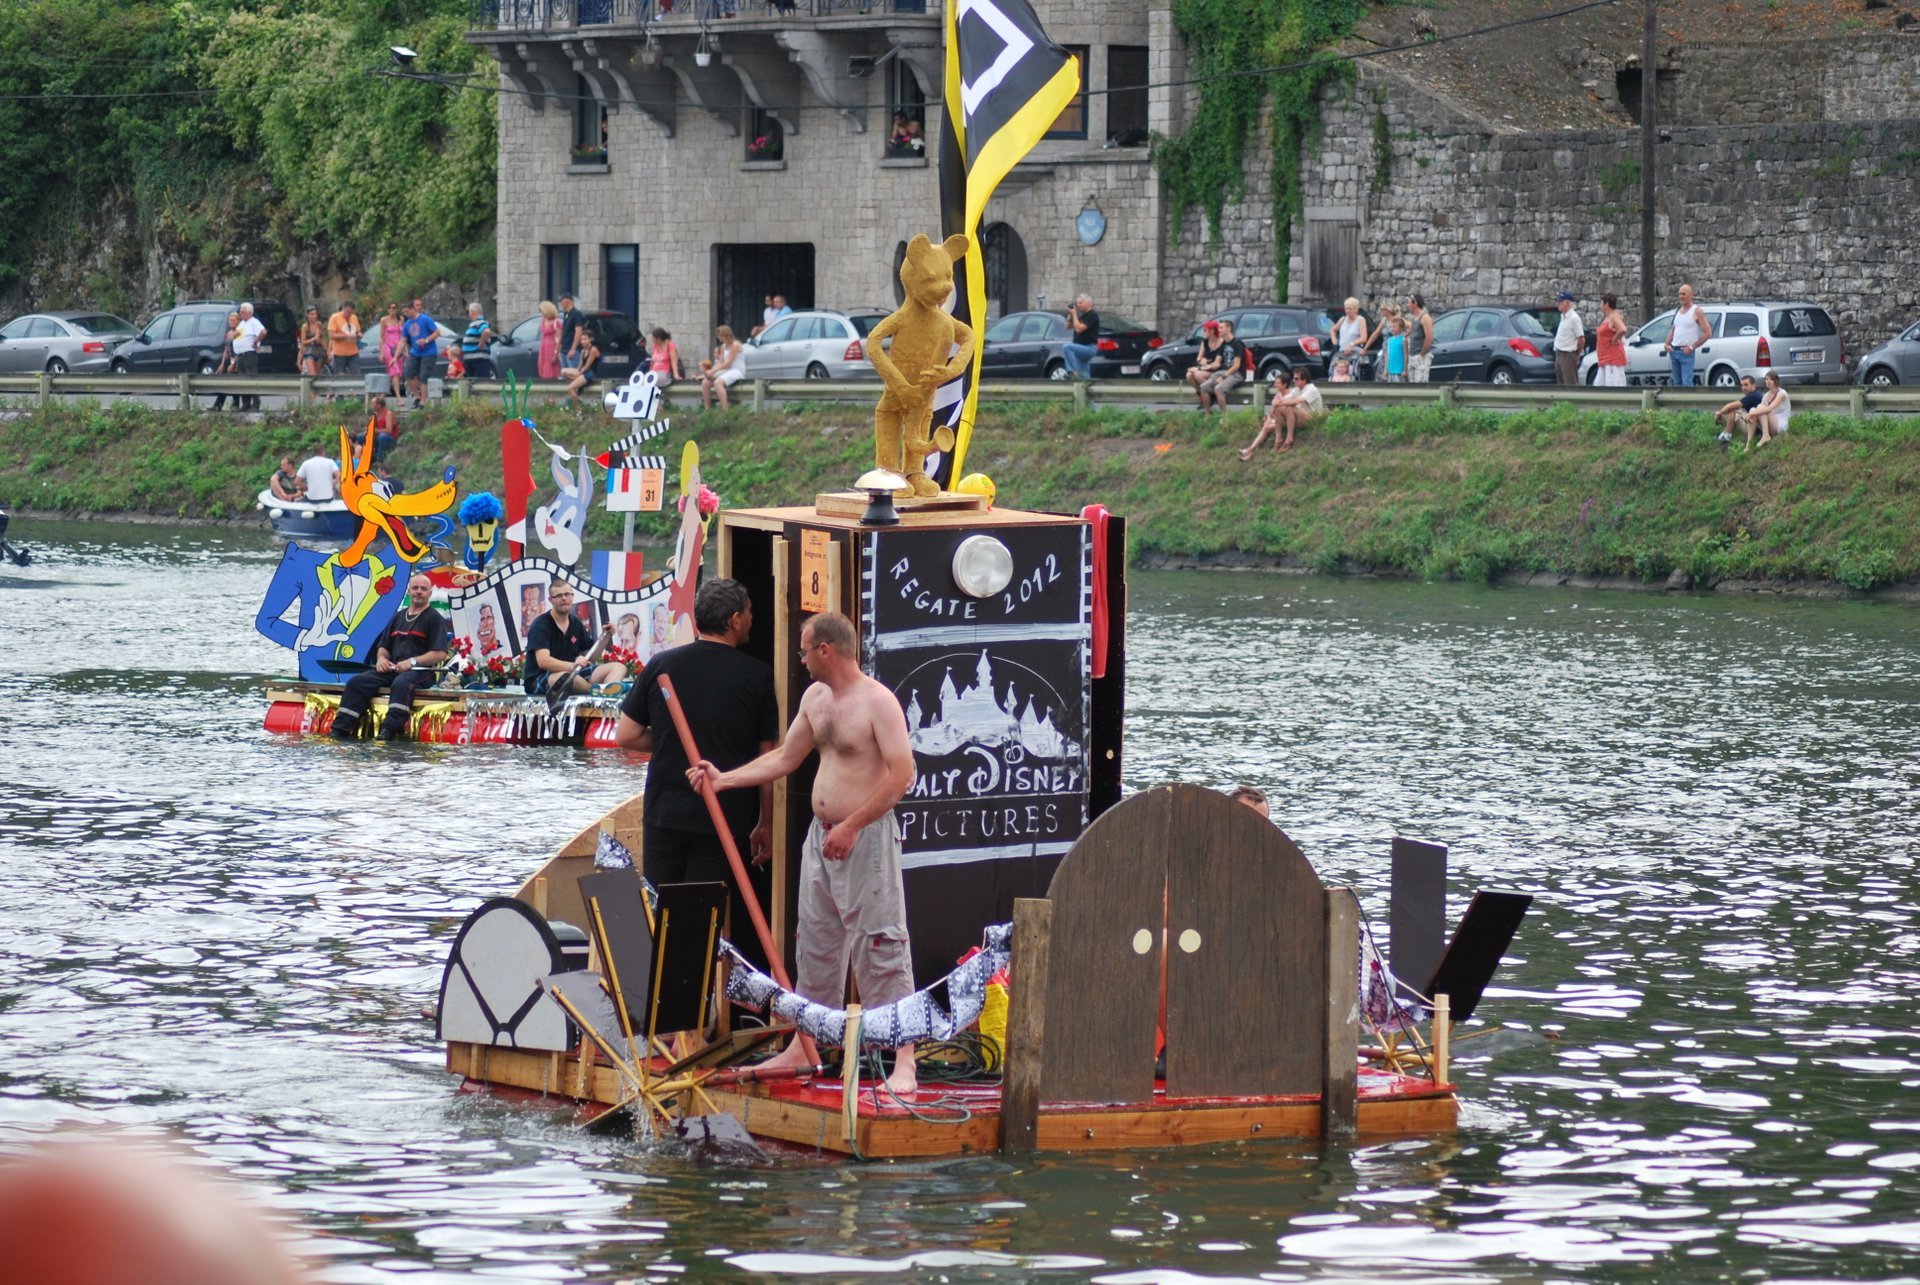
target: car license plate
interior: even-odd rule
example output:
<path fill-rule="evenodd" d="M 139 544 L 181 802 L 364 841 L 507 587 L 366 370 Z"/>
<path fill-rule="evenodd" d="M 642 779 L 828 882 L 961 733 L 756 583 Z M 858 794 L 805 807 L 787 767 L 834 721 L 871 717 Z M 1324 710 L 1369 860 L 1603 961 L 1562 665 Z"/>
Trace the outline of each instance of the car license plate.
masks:
<path fill-rule="evenodd" d="M 268 354 L 272 352 L 272 345 L 263 343 L 258 346 L 258 352 L 262 354 Z"/>
<path fill-rule="evenodd" d="M 1140 373 L 1141 367 L 1136 363 L 1131 365 L 1122 365 L 1121 370 L 1122 375 L 1136 375 Z"/>
<path fill-rule="evenodd" d="M 1793 354 L 1794 362 L 1799 363 L 1816 363 L 1822 360 L 1825 353 L 1821 350 L 1796 350 Z"/>
<path fill-rule="evenodd" d="M 618 355 L 609 354 L 604 359 L 605 364 L 611 366 L 624 366 L 631 363 L 631 357 Z"/>

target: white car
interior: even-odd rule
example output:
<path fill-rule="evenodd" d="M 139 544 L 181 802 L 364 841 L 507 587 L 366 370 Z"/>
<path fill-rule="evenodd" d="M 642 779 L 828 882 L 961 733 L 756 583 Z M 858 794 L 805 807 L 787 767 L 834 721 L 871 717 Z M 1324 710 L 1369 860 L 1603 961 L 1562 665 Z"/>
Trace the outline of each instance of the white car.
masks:
<path fill-rule="evenodd" d="M 1699 305 L 1710 319 L 1713 336 L 1696 351 L 1695 376 L 1696 385 L 1727 389 L 1737 388 L 1742 374 L 1760 380 L 1771 368 L 1784 384 L 1825 383 L 1845 384 L 1849 378 L 1836 325 L 1826 309 L 1808 302 L 1757 301 Z M 1670 359 L 1661 349 L 1671 331 L 1675 313 L 1670 309 L 1626 336 L 1627 380 L 1630 385 L 1665 385 L 1671 382 Z M 1580 367 L 1580 381 L 1591 386 L 1596 380 L 1596 357 L 1590 348 Z"/>
<path fill-rule="evenodd" d="M 786 316 L 746 342 L 742 359 L 746 379 L 878 379 L 865 352 L 865 336 L 887 315 L 877 311 L 850 314 L 832 310 L 814 309 Z"/>

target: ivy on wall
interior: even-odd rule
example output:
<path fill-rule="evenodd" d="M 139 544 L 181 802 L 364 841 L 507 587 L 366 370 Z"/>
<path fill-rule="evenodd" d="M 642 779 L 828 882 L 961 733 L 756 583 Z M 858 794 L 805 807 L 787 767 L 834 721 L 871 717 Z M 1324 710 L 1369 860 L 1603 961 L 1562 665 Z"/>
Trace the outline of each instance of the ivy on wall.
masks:
<path fill-rule="evenodd" d="M 1188 74 L 1201 82 L 1194 89 L 1198 102 L 1187 129 L 1177 137 L 1156 136 L 1153 155 L 1172 208 L 1172 232 L 1176 239 L 1193 210 L 1205 211 L 1211 242 L 1218 243 L 1225 203 L 1245 196 L 1245 157 L 1268 99 L 1272 106 L 1272 219 L 1276 268 L 1275 299 L 1287 299 L 1292 230 L 1302 211 L 1301 154 L 1318 133 L 1317 95 L 1327 83 L 1352 75 L 1349 63 L 1327 62 L 1268 73 L 1258 69 L 1305 61 L 1351 33 L 1370 0 L 1174 0 L 1173 23 L 1188 49 Z"/>

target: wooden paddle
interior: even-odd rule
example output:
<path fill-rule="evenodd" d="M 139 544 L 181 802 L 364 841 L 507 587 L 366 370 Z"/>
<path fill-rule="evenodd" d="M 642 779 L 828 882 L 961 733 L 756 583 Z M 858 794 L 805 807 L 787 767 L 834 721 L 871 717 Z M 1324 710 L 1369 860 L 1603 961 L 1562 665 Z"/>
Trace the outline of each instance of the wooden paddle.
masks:
<path fill-rule="evenodd" d="M 793 989 L 782 955 L 777 948 L 742 858 L 734 841 L 715 790 L 703 776 L 700 791 L 774 979 L 785 990 Z M 702 759 L 670 676 L 662 674 L 659 679 L 662 694 L 690 767 L 699 764 Z M 803 1034 L 799 1037 L 810 1064 L 820 1060 L 811 1038 Z"/>

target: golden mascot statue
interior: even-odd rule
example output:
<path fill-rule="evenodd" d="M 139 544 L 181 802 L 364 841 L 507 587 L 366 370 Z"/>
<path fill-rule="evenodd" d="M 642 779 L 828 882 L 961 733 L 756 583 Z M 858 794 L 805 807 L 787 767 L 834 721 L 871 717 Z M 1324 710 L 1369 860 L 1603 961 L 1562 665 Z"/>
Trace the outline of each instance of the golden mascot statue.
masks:
<path fill-rule="evenodd" d="M 953 289 L 953 264 L 965 256 L 970 238 L 958 233 L 936 247 L 925 235 L 916 235 L 909 244 L 899 273 L 906 302 L 874 328 L 866 340 L 870 360 L 885 385 L 875 416 L 876 466 L 905 476 L 910 486 L 897 494 L 902 498 L 940 494 L 940 486 L 925 474 L 925 460 L 930 450 L 951 451 L 955 436 L 948 426 L 929 434 L 935 390 L 970 368 L 975 340 L 972 330 L 949 314 L 943 306 Z M 890 351 L 882 341 L 891 339 Z"/>

